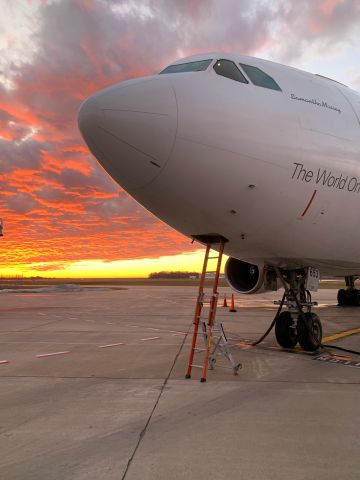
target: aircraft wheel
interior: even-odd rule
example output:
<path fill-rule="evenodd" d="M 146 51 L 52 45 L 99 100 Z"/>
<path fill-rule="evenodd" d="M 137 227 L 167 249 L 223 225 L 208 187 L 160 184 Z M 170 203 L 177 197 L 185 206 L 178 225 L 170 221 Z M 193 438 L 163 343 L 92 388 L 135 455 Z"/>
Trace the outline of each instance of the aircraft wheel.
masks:
<path fill-rule="evenodd" d="M 290 312 L 286 311 L 281 313 L 277 319 L 275 327 L 275 334 L 277 341 L 281 347 L 286 348 L 292 348 L 296 345 L 298 340 L 296 330 L 293 326 L 294 322 L 291 316 Z"/>
<path fill-rule="evenodd" d="M 349 298 L 350 302 L 350 305 L 356 306 L 360 306 L 360 291 L 356 289 L 352 290 L 351 290 Z"/>
<path fill-rule="evenodd" d="M 299 316 L 297 324 L 298 339 L 301 346 L 305 351 L 310 351 L 314 352 L 321 346 L 322 336 L 322 328 L 321 323 L 319 317 L 315 313 L 307 312 Z"/>
<path fill-rule="evenodd" d="M 348 295 L 346 290 L 345 289 L 342 289 L 338 290 L 337 298 L 338 304 L 340 306 L 348 305 L 349 303 Z"/>

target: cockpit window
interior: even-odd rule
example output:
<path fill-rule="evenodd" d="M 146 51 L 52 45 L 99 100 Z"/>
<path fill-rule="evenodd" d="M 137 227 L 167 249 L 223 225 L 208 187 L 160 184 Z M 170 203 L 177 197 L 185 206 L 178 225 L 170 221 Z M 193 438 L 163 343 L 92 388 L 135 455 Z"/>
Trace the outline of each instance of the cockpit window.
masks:
<path fill-rule="evenodd" d="M 208 60 L 203 60 L 192 62 L 185 63 L 181 64 L 170 65 L 160 72 L 160 74 L 177 73 L 190 72 L 205 71 L 212 61 L 212 59 L 206 59 Z"/>
<path fill-rule="evenodd" d="M 213 68 L 217 74 L 236 81 L 243 83 L 249 83 L 234 62 L 224 59 L 220 59 L 215 63 Z"/>
<path fill-rule="evenodd" d="M 259 86 L 273 90 L 282 91 L 281 89 L 274 79 L 257 67 L 256 67 L 240 63 L 241 66 L 250 79 L 254 85 Z"/>

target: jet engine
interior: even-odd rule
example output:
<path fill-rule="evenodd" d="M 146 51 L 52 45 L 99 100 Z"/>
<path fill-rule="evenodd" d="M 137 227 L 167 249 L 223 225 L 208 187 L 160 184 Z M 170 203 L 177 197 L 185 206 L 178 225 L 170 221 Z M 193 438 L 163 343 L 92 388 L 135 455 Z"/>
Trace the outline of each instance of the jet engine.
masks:
<path fill-rule="evenodd" d="M 229 285 L 238 292 L 244 294 L 251 294 L 262 291 L 277 290 L 277 280 L 275 272 L 269 270 L 264 267 L 264 265 L 258 265 L 239 260 L 230 256 L 225 265 L 225 277 Z"/>

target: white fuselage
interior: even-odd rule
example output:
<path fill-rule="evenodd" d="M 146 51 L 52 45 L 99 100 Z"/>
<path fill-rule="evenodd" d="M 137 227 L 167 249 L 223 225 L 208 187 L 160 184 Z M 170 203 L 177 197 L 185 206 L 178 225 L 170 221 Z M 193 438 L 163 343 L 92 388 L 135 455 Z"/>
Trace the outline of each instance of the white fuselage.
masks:
<path fill-rule="evenodd" d="M 338 275 L 360 275 L 360 123 L 360 95 L 348 88 L 328 79 L 270 62 L 249 57 L 216 53 L 183 59 L 178 64 L 209 58 L 214 60 L 205 71 L 163 74 L 124 82 L 99 92 L 83 103 L 79 116 L 80 129 L 91 151 L 112 177 L 138 201 L 159 218 L 187 236 L 218 234 L 228 239 L 225 252 L 229 255 L 249 262 L 271 264 L 286 268 L 309 266 L 320 268 L 323 273 Z M 276 81 L 282 91 L 273 90 L 249 83 L 241 83 L 217 74 L 213 68 L 214 62 L 224 58 L 260 68 Z"/>

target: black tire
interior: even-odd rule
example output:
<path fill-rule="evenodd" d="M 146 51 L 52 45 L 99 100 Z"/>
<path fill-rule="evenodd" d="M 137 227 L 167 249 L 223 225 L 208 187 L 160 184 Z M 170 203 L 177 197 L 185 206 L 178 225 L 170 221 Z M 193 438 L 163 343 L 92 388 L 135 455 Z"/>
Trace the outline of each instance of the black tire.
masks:
<path fill-rule="evenodd" d="M 338 305 L 340 306 L 344 306 L 349 304 L 349 301 L 347 291 L 344 289 L 340 289 L 338 292 L 337 297 Z"/>
<path fill-rule="evenodd" d="M 287 312 L 283 312 L 278 316 L 275 327 L 275 334 L 277 341 L 281 347 L 286 348 L 294 348 L 298 341 L 297 336 L 296 329 L 293 327 L 294 323 L 292 318 L 290 312 L 286 311 Z"/>
<path fill-rule="evenodd" d="M 351 290 L 349 297 L 349 304 L 355 306 L 360 306 L 360 294 L 359 290 L 355 289 L 353 290 Z"/>
<path fill-rule="evenodd" d="M 322 336 L 322 328 L 321 323 L 319 317 L 315 313 L 311 313 L 307 312 L 299 316 L 297 325 L 298 341 L 302 348 L 306 351 L 315 352 L 321 346 Z"/>

